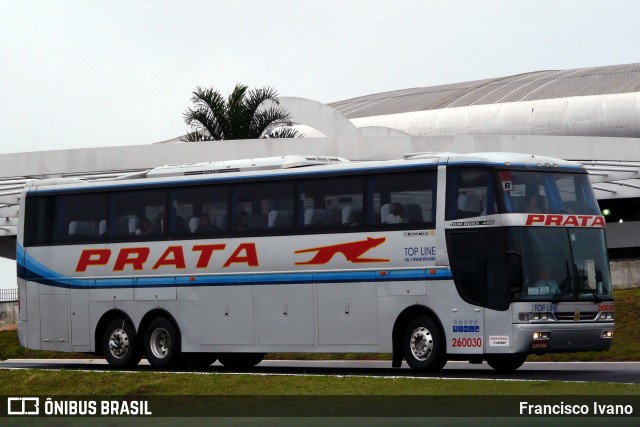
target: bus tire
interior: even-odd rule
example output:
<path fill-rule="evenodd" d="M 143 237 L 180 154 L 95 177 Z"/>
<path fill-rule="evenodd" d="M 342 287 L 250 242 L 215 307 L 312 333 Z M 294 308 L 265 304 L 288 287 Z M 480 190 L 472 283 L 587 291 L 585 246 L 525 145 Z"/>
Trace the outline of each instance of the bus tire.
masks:
<path fill-rule="evenodd" d="M 497 355 L 487 355 L 486 360 L 490 367 L 494 369 L 499 372 L 511 372 L 517 369 L 522 366 L 526 359 L 528 355 L 526 354 L 501 354 Z"/>
<path fill-rule="evenodd" d="M 173 323 L 169 320 L 163 317 L 156 317 L 149 325 L 146 330 L 144 337 L 144 346 L 147 359 L 152 366 L 159 368 L 164 368 L 169 366 L 174 362 L 178 360 L 179 346 L 179 340 L 177 330 Z"/>
<path fill-rule="evenodd" d="M 254 367 L 262 361 L 266 355 L 265 353 L 226 353 L 218 355 L 218 359 L 223 366 L 230 368 L 234 368 L 238 369 Z"/>
<path fill-rule="evenodd" d="M 439 327 L 432 318 L 423 315 L 415 318 L 409 322 L 404 332 L 403 339 L 403 350 L 406 361 L 411 368 L 417 370 L 424 370 L 435 371 L 441 369 L 446 363 L 446 356 Z"/>
<path fill-rule="evenodd" d="M 118 318 L 109 322 L 106 327 L 103 335 L 102 344 L 103 353 L 109 365 L 119 368 L 127 368 L 136 366 L 141 360 L 142 354 L 136 341 L 134 329 L 130 322 L 123 318 Z"/>

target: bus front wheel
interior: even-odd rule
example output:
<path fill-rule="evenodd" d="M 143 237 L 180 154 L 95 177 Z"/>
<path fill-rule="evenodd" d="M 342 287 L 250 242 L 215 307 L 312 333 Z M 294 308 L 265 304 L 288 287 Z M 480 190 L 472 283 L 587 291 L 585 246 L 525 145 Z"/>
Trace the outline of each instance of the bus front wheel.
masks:
<path fill-rule="evenodd" d="M 150 364 L 155 367 L 162 368 L 170 366 L 177 358 L 179 342 L 177 330 L 171 321 L 163 317 L 153 319 L 147 328 L 144 337 L 144 341 L 145 353 Z"/>
<path fill-rule="evenodd" d="M 410 321 L 405 330 L 403 340 L 404 355 L 407 362 L 412 369 L 421 370 L 429 370 L 433 371 L 441 369 L 446 363 L 446 359 L 444 347 L 442 341 L 440 330 L 435 322 L 429 316 L 419 316 Z"/>
<path fill-rule="evenodd" d="M 142 355 L 141 351 L 137 347 L 134 328 L 125 318 L 115 319 L 108 323 L 103 335 L 102 344 L 103 353 L 107 361 L 112 367 L 125 368 L 136 366 L 140 362 Z"/>
<path fill-rule="evenodd" d="M 496 355 L 490 355 L 486 356 L 486 360 L 490 367 L 500 372 L 510 372 L 515 370 L 522 366 L 526 359 L 528 355 L 526 354 L 500 354 Z"/>

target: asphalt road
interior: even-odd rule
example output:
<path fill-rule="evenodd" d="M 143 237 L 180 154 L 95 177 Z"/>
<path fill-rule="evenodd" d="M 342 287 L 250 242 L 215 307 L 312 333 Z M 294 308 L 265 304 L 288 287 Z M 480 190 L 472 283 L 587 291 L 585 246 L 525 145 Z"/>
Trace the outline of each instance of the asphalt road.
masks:
<path fill-rule="evenodd" d="M 640 362 L 526 362 L 520 369 L 508 374 L 496 372 L 485 363 L 477 365 L 464 362 L 449 362 L 440 372 L 428 373 L 413 371 L 405 364 L 400 369 L 392 369 L 390 361 L 300 361 L 292 360 L 286 361 L 266 360 L 251 370 L 237 370 L 225 368 L 217 362 L 213 365 L 198 372 L 231 372 L 280 375 L 333 375 L 356 376 L 397 377 L 420 377 L 472 379 L 491 379 L 537 381 L 553 380 L 558 381 L 578 381 L 640 384 Z M 104 359 L 10 359 L 0 363 L 0 369 L 60 369 L 93 370 L 111 370 Z M 144 359 L 136 369 L 141 371 L 152 370 Z"/>

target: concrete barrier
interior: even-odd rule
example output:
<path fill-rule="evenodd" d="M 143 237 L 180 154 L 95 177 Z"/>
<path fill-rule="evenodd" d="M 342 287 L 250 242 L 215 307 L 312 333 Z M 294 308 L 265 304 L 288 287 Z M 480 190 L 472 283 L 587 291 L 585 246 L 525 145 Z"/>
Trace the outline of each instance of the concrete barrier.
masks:
<path fill-rule="evenodd" d="M 610 264 L 611 276 L 614 289 L 624 289 L 640 287 L 640 260 L 636 259 L 631 260 L 627 260 L 611 261 Z"/>
<path fill-rule="evenodd" d="M 0 302 L 0 330 L 13 329 L 15 328 L 17 322 L 18 312 L 18 305 L 17 301 L 12 301 L 10 302 Z"/>

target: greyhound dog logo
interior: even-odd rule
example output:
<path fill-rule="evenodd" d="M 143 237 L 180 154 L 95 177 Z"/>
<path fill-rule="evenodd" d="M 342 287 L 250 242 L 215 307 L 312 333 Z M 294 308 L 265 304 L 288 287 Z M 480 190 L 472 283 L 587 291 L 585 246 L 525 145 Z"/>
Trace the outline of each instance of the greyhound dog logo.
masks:
<path fill-rule="evenodd" d="M 365 258 L 360 257 L 371 249 L 378 246 L 387 240 L 385 237 L 379 238 L 373 238 L 369 237 L 364 240 L 334 245 L 305 249 L 296 251 L 295 254 L 304 253 L 309 253 L 316 252 L 316 254 L 311 260 L 304 262 L 296 262 L 296 265 L 315 265 L 326 264 L 332 259 L 335 254 L 342 253 L 348 262 L 356 263 L 389 262 L 389 259 Z"/>

